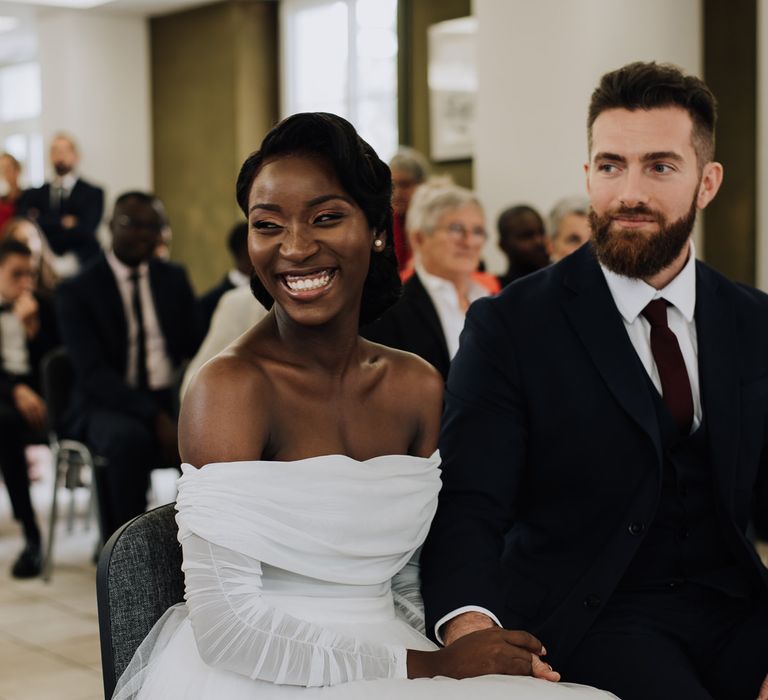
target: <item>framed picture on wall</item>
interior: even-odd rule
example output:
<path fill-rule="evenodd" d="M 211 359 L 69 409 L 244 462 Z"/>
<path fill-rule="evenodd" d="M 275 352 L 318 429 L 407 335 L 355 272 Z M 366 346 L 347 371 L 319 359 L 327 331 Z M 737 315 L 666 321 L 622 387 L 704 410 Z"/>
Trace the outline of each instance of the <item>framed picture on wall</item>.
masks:
<path fill-rule="evenodd" d="M 473 158 L 477 81 L 475 46 L 478 22 L 473 16 L 433 24 L 428 31 L 428 74 L 430 125 L 430 157 L 435 162 Z"/>

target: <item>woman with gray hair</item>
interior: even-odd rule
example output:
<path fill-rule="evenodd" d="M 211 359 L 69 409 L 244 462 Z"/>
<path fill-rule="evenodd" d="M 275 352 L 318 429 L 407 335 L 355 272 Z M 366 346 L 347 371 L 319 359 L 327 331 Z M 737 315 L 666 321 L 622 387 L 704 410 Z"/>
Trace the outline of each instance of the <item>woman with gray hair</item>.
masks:
<path fill-rule="evenodd" d="M 591 238 L 591 231 L 588 218 L 589 208 L 589 200 L 582 196 L 572 196 L 558 200 L 549 214 L 549 228 L 552 245 L 551 259 L 556 262 L 569 255 L 579 248 Z"/>
<path fill-rule="evenodd" d="M 451 361 L 457 350 L 466 312 L 472 301 L 489 294 L 489 290 L 473 279 L 487 235 L 482 206 L 473 192 L 455 184 L 447 178 L 433 178 L 416 189 L 406 217 L 406 229 L 415 259 L 415 271 L 403 286 L 402 298 L 377 321 L 361 330 L 362 335 L 373 341 L 417 354 L 429 362 L 446 378 Z"/>

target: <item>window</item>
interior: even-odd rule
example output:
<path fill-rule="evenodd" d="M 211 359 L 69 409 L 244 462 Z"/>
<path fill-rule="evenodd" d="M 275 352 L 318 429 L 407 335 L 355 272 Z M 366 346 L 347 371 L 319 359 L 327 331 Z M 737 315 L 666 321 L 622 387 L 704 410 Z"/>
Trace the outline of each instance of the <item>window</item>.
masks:
<path fill-rule="evenodd" d="M 383 160 L 388 160 L 395 152 L 398 144 L 397 111 L 397 0 L 284 0 L 281 4 L 281 25 L 284 69 L 282 78 L 283 116 L 306 111 L 326 111 L 336 113 L 352 122 L 362 137 L 371 144 Z"/>
<path fill-rule="evenodd" d="M 34 61 L 0 66 L 0 151 L 8 151 L 21 162 L 23 170 L 23 181 L 31 185 L 41 184 L 44 179 L 44 158 L 42 137 L 40 132 L 41 94 L 40 65 Z"/>

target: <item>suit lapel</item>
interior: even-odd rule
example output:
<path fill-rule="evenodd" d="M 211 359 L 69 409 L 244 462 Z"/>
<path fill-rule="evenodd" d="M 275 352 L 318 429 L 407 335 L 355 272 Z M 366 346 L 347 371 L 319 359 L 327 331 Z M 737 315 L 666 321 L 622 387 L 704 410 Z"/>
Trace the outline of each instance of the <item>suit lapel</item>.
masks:
<path fill-rule="evenodd" d="M 730 504 L 733 480 L 740 436 L 740 378 L 738 372 L 739 347 L 733 319 L 722 296 L 718 280 L 706 267 L 697 262 L 696 289 L 697 296 L 695 317 L 696 323 L 702 413 L 706 422 L 711 454 L 715 472 L 716 492 L 725 495 L 725 504 Z"/>
<path fill-rule="evenodd" d="M 657 418 L 652 398 L 648 388 L 645 370 L 633 347 L 598 264 L 589 244 L 575 254 L 564 280 L 566 291 L 563 305 L 570 323 L 586 348 L 605 383 L 621 407 L 649 436 L 653 442 L 660 462 L 662 458 L 661 443 Z"/>
<path fill-rule="evenodd" d="M 166 292 L 166 280 L 162 274 L 161 263 L 155 260 L 150 260 L 149 265 L 149 280 L 151 293 L 155 311 L 159 326 L 163 336 L 168 344 L 173 336 L 169 331 L 172 326 L 174 311 L 173 306 L 168 301 L 173 297 Z M 168 353 L 172 355 L 172 348 L 167 346 Z"/>
<path fill-rule="evenodd" d="M 120 366 L 127 369 L 128 359 L 127 349 L 128 345 L 128 325 L 121 295 L 113 272 L 105 256 L 103 255 L 93 269 L 95 280 L 93 289 L 98 291 L 96 297 L 99 301 L 99 305 L 106 316 L 105 323 L 106 327 L 112 328 L 114 332 L 113 339 L 114 347 L 119 348 L 117 356 L 121 358 Z"/>
<path fill-rule="evenodd" d="M 419 279 L 415 271 L 413 275 L 404 286 L 404 296 L 408 297 L 416 314 L 427 326 L 433 336 L 439 343 L 446 367 L 450 365 L 450 359 L 447 344 L 442 326 L 431 298 Z"/>

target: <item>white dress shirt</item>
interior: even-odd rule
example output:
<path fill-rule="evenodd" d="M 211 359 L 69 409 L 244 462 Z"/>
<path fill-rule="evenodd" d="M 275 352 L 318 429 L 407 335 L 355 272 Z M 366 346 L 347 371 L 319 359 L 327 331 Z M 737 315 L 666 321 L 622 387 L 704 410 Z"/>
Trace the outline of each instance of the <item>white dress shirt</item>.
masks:
<path fill-rule="evenodd" d="M 415 268 L 415 272 L 434 304 L 443 332 L 448 350 L 449 358 L 452 360 L 459 348 L 459 338 L 464 326 L 466 312 L 462 309 L 458 291 L 452 281 L 430 274 L 418 263 Z M 470 280 L 468 292 L 468 299 L 470 304 L 478 299 L 490 294 L 488 289 Z"/>
<path fill-rule="evenodd" d="M 22 322 L 12 310 L 0 313 L 0 364 L 6 372 L 15 375 L 26 375 L 31 372 L 26 333 Z M 6 302 L 0 295 L 0 304 Z"/>
<path fill-rule="evenodd" d="M 125 265 L 116 256 L 111 250 L 105 255 L 115 277 L 122 301 L 128 328 L 128 362 L 126 376 L 127 383 L 134 387 L 138 385 L 138 325 L 133 308 L 133 283 L 130 278 L 134 271 L 139 272 L 139 288 L 145 332 L 147 367 L 149 388 L 155 390 L 168 388 L 172 384 L 173 366 L 167 352 L 165 341 L 158 320 L 149 281 L 148 264 L 144 262 L 135 269 Z"/>
<path fill-rule="evenodd" d="M 235 288 L 248 285 L 250 284 L 250 277 L 244 274 L 237 269 L 231 269 L 228 273 L 228 278 L 230 282 Z"/>
<path fill-rule="evenodd" d="M 665 288 L 657 290 L 642 280 L 618 275 L 600 264 L 613 300 L 622 317 L 627 334 L 645 369 L 660 394 L 662 390 L 659 374 L 652 354 L 650 342 L 650 322 L 640 313 L 650 301 L 661 298 L 670 303 L 667 309 L 668 326 L 677 337 L 690 381 L 694 410 L 691 433 L 701 425 L 702 413 L 699 384 L 697 335 L 694 317 L 696 297 L 695 246 L 691 239 L 688 259 L 683 269 Z M 442 644 L 442 638 L 438 631 L 445 623 L 465 612 L 480 612 L 490 617 L 497 625 L 501 626 L 499 619 L 490 611 L 480 606 L 468 605 L 457 609 L 442 617 L 435 625 L 436 638 Z"/>

